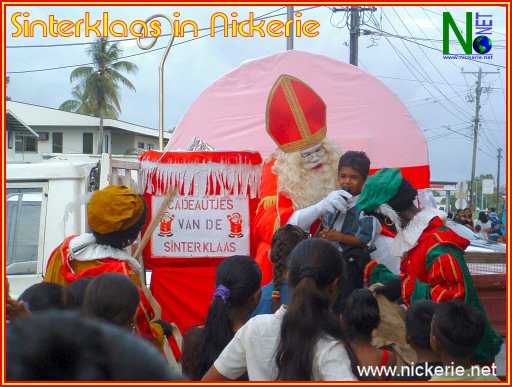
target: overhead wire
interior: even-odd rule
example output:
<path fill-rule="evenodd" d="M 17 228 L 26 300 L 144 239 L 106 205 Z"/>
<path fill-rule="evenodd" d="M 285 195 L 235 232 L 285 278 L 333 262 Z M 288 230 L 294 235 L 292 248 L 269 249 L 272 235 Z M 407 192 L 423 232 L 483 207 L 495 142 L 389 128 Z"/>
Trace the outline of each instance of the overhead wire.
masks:
<path fill-rule="evenodd" d="M 24 48 L 22 49 L 31 48 L 45 48 L 60 47 L 73 46 L 90 45 L 94 43 L 94 41 L 87 42 L 63 43 L 48 44 L 22 45 L 7 45 L 6 48 L 11 49 Z M 259 20 L 268 16 L 276 12 L 278 12 L 287 7 L 284 6 L 259 16 L 254 19 Z M 137 37 L 129 37 L 131 38 L 126 38 L 109 40 L 109 42 L 115 43 L 128 41 L 132 41 L 137 40 Z M 211 27 L 197 28 L 197 32 L 205 31 L 211 29 Z M 163 33 L 157 37 L 162 37 L 171 36 L 171 33 Z M 184 34 L 188 34 L 193 32 L 193 29 L 188 31 L 184 31 Z M 151 37 L 144 37 L 140 39 L 154 39 Z M 284 14 L 280 14 L 279 15 L 275 15 L 272 17 L 286 15 Z"/>
<path fill-rule="evenodd" d="M 411 56 L 413 60 L 417 63 L 419 68 L 422 70 L 423 74 L 408 60 L 407 61 L 425 80 L 429 84 L 440 94 L 444 94 L 437 85 L 435 85 L 429 75 L 421 65 L 414 54 L 410 50 L 402 40 L 402 43 Z M 460 118 L 461 117 L 455 115 L 455 112 L 442 105 L 441 106 L 452 115 L 456 116 L 456 118 L 462 121 L 467 119 L 466 115 L 467 113 L 463 111 L 456 105 L 452 101 L 448 100 L 452 106 L 464 116 L 464 119 Z M 387 19 L 391 26 L 395 31 L 398 35 L 398 32 L 385 12 L 383 12 L 384 17 Z M 432 93 L 422 82 L 421 84 L 428 92 L 433 98 L 434 96 Z M 416 78 L 416 75 L 412 71 L 409 66 L 407 66 L 409 70 Z M 392 44 L 387 37 L 388 43 L 392 45 Z M 398 51 L 396 48 L 395 51 L 398 55 Z M 400 56 L 401 58 L 405 58 L 405 56 Z"/>
<path fill-rule="evenodd" d="M 402 35 L 397 34 L 393 34 L 379 28 L 366 24 L 366 26 L 367 26 L 383 34 L 383 36 L 386 35 L 393 37 L 398 38 L 405 41 L 410 42 L 423 47 L 440 52 L 442 52 L 442 50 L 425 45 L 421 43 L 416 42 Z M 501 65 L 487 62 L 476 59 L 470 58 L 468 56 L 467 60 L 478 63 L 480 63 L 499 68 L 506 68 L 506 66 Z"/>
<path fill-rule="evenodd" d="M 95 64 L 91 62 L 89 63 L 68 65 L 39 69 L 30 70 L 14 71 L 6 71 L 6 74 L 18 74 L 40 72 L 46 71 L 57 70 L 67 68 L 79 67 L 92 65 Z M 120 57 L 117 59 L 125 59 L 138 56 L 147 54 L 153 52 L 162 50 L 166 48 L 166 45 L 158 48 L 152 49 L 137 53 Z M 192 41 L 211 36 L 209 34 L 205 34 L 200 36 L 196 37 L 180 42 L 174 43 L 173 47 L 188 43 Z M 254 20 L 260 20 L 264 19 L 269 18 L 268 13 L 266 13 L 255 18 Z M 298 12 L 302 12 L 316 8 L 319 6 L 312 6 L 295 11 Z M 215 31 L 219 31 L 221 29 L 225 27 L 220 26 L 219 27 L 215 27 Z M 282 16 L 287 14 L 285 13 L 276 15 L 272 15 L 271 17 Z M 232 23 L 227 26 L 230 28 L 232 27 Z M 269 13 L 277 12 L 275 10 Z M 284 7 L 279 8 L 283 9 Z"/>
<path fill-rule="evenodd" d="M 444 76 L 439 70 L 437 66 L 435 65 L 421 46 L 418 46 L 420 50 L 425 56 L 425 57 L 435 70 L 441 77 L 445 82 L 448 82 Z M 409 33 L 412 35 L 409 29 L 400 16 L 397 11 L 395 7 L 392 8 L 396 15 L 403 25 L 407 31 Z M 407 9 L 407 7 L 403 7 L 403 8 L 419 29 L 423 31 L 419 26 L 414 18 L 410 14 Z M 456 96 L 460 98 L 465 106 L 467 103 L 458 93 L 452 86 L 448 87 L 455 92 Z M 460 106 L 450 99 L 448 101 L 454 106 Z M 464 108 L 461 108 L 460 112 L 461 111 L 465 112 Z M 442 95 L 446 98 L 445 94 Z"/>

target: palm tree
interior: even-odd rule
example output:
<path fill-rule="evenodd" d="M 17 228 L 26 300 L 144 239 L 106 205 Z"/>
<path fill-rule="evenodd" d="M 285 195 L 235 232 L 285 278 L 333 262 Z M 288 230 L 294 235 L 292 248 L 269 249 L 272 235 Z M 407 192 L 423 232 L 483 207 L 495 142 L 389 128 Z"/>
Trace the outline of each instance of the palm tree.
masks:
<path fill-rule="evenodd" d="M 59 106 L 59 109 L 70 112 L 99 117 L 99 113 L 97 110 L 97 106 L 92 96 L 88 98 L 87 97 L 84 92 L 86 88 L 86 79 L 82 78 L 77 85 L 74 86 L 71 93 L 73 98 L 65 101 Z M 109 103 L 106 104 L 104 118 L 118 119 L 119 113 L 114 105 Z"/>
<path fill-rule="evenodd" d="M 135 91 L 135 87 L 120 71 L 128 73 L 136 73 L 138 69 L 135 64 L 127 61 L 118 60 L 122 54 L 122 49 L 118 47 L 117 43 L 108 42 L 106 37 L 99 38 L 87 49 L 87 53 L 93 62 L 93 66 L 85 66 L 74 69 L 70 76 L 70 81 L 73 82 L 77 79 L 80 83 L 73 89 L 74 96 L 79 102 L 79 106 L 85 104 L 84 109 L 92 111 L 92 113 L 100 118 L 98 145 L 98 153 L 102 153 L 103 147 L 103 121 L 113 110 L 117 114 L 121 111 L 119 89 L 120 85 L 124 85 L 130 89 Z"/>

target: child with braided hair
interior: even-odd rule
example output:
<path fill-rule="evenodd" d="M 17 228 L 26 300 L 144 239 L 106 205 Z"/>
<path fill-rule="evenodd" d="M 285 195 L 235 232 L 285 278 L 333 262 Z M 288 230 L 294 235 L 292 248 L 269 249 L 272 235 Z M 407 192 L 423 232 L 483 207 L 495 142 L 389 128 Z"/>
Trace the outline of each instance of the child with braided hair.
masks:
<path fill-rule="evenodd" d="M 183 337 L 182 356 L 182 366 L 183 374 L 192 380 L 200 380 L 235 334 L 245 323 L 259 301 L 261 292 L 260 286 L 261 282 L 261 270 L 253 258 L 243 255 L 236 255 L 224 259 L 217 268 L 215 276 L 215 284 L 216 288 L 203 326 L 195 326 L 190 328 Z M 240 375 L 241 380 L 246 380 L 248 376 Z"/>
<path fill-rule="evenodd" d="M 288 224 L 276 230 L 271 241 L 270 259 L 273 265 L 273 280 L 262 288 L 262 295 L 258 305 L 250 317 L 262 314 L 271 314 L 276 312 L 283 304 L 288 305 L 290 298 L 290 294 L 287 281 L 288 270 L 287 269 L 288 259 L 291 252 L 298 243 L 308 238 L 307 233 L 298 226 Z"/>

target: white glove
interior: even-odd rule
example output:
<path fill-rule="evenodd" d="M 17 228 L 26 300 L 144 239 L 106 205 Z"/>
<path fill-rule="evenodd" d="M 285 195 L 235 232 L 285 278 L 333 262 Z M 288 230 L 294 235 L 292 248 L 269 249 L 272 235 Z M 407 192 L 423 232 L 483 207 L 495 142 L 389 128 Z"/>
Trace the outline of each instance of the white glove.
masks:
<path fill-rule="evenodd" d="M 309 207 L 296 211 L 292 214 L 287 223 L 290 224 L 296 225 L 308 232 L 311 225 L 318 219 L 329 213 L 335 213 L 338 209 L 342 214 L 346 213 L 347 205 L 347 201 L 342 197 L 344 196 L 348 199 L 352 197 L 350 194 L 343 190 L 339 190 L 332 192 L 325 198 L 318 203 Z"/>
<path fill-rule="evenodd" d="M 353 196 L 347 192 L 343 190 L 337 190 L 339 191 L 334 191 L 330 193 L 327 197 L 317 204 L 326 209 L 325 202 L 326 202 L 332 207 L 338 210 L 342 213 L 346 213 L 348 206 L 348 202 Z M 327 212 L 332 212 L 331 210 Z M 326 213 L 322 214 L 323 215 Z"/>

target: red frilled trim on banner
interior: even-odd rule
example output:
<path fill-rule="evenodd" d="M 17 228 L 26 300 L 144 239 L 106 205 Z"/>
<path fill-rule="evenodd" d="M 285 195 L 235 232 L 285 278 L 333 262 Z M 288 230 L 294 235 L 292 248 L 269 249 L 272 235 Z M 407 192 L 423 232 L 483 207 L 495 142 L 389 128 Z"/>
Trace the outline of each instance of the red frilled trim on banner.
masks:
<path fill-rule="evenodd" d="M 177 188 L 180 195 L 186 196 L 190 195 L 201 196 L 213 195 L 246 197 L 251 198 L 259 197 L 259 191 L 262 159 L 260 153 L 247 151 L 237 152 L 233 151 L 173 152 L 163 152 L 150 150 L 141 155 L 141 165 L 140 174 L 145 193 L 156 195 L 164 195 L 169 189 Z"/>
<path fill-rule="evenodd" d="M 428 165 L 421 165 L 423 166 L 403 167 L 399 168 L 402 174 L 402 176 L 412 184 L 412 186 L 418 190 L 423 189 L 428 189 L 430 186 L 430 169 Z M 378 169 L 370 169 L 370 176 L 380 170 Z"/>
<path fill-rule="evenodd" d="M 140 161 L 149 161 L 162 164 L 192 164 L 211 163 L 234 164 L 245 164 L 258 165 L 262 163 L 261 155 L 257 152 L 245 151 L 246 152 L 234 151 L 176 151 L 168 152 L 162 151 L 150 150 L 143 153 L 140 158 Z"/>

